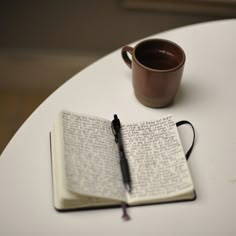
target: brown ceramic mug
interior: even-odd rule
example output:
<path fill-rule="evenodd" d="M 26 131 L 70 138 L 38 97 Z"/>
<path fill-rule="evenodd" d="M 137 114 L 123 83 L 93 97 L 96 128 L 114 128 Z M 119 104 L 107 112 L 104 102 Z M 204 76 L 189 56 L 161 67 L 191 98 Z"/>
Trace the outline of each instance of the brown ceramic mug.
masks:
<path fill-rule="evenodd" d="M 150 39 L 139 42 L 135 47 L 125 46 L 122 49 L 122 57 L 125 62 L 132 70 L 132 79 L 135 96 L 143 104 L 150 107 L 166 107 L 172 103 L 176 95 L 181 82 L 185 61 L 185 54 L 182 48 L 175 43 L 164 39 Z M 130 54 L 132 58 L 131 60 L 128 54 Z"/>

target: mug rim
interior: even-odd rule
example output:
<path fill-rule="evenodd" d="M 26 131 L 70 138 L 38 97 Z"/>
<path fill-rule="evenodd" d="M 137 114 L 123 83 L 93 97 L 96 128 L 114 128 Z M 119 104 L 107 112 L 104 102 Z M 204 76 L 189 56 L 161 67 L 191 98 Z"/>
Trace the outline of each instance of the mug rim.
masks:
<path fill-rule="evenodd" d="M 133 57 L 137 64 L 142 67 L 148 70 L 156 72 L 170 72 L 175 71 L 183 66 L 186 60 L 186 56 L 184 50 L 176 43 L 172 41 L 166 39 L 156 38 L 152 38 L 144 40 L 143 40 L 136 44 L 134 48 L 133 49 Z M 182 54 L 182 59 L 180 63 L 176 66 L 172 68 L 168 69 L 156 69 L 146 66 L 140 62 L 137 58 L 135 54 L 136 51 L 139 46 L 148 42 L 152 42 L 151 41 L 161 42 L 165 42 L 170 44 L 176 47 Z"/>

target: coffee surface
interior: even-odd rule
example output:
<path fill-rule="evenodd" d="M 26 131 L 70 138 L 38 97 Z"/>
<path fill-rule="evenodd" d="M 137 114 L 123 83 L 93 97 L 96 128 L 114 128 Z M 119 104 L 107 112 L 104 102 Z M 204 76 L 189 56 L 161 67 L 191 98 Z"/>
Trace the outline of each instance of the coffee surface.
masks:
<path fill-rule="evenodd" d="M 177 57 L 171 53 L 164 50 L 157 50 L 159 51 L 152 52 L 148 51 L 138 55 L 137 58 L 138 61 L 145 66 L 152 69 L 161 70 L 168 70 L 176 67 L 179 65 L 179 61 Z"/>

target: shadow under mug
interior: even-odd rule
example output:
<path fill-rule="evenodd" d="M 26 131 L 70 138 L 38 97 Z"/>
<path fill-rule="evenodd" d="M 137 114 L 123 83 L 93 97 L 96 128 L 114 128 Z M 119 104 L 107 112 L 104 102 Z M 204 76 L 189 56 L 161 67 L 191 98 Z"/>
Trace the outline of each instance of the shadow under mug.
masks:
<path fill-rule="evenodd" d="M 182 48 L 175 43 L 164 39 L 149 39 L 139 42 L 134 48 L 130 46 L 124 46 L 121 51 L 123 60 L 132 70 L 132 81 L 135 95 L 142 104 L 147 106 L 159 108 L 169 106 L 173 101 L 179 88 L 183 72 L 185 61 L 185 54 Z M 130 54 L 132 58 L 131 60 L 128 54 Z"/>

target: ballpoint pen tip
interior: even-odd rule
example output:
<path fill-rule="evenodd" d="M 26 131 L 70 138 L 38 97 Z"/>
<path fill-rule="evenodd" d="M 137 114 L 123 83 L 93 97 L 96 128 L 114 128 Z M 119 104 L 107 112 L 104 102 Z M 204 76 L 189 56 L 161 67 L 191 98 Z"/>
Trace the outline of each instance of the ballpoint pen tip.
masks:
<path fill-rule="evenodd" d="M 131 193 L 131 189 L 132 191 L 131 186 L 130 184 L 126 184 L 125 187 L 128 192 Z"/>

